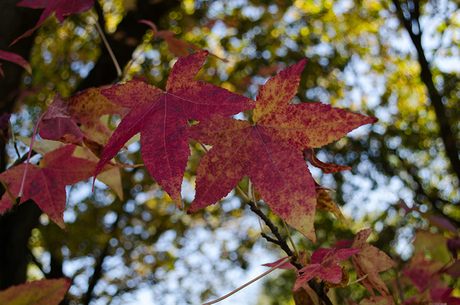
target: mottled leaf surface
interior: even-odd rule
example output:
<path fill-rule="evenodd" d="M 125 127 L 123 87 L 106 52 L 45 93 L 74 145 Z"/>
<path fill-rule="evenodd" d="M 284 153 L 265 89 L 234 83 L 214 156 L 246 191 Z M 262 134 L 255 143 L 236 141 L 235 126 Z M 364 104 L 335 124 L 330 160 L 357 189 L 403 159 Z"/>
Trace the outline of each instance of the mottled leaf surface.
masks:
<path fill-rule="evenodd" d="M 70 287 L 71 283 L 70 279 L 64 278 L 52 279 L 29 282 L 21 285 L 13 286 L 3 291 L 0 291 L 0 298 L 1 304 L 8 305 L 6 304 L 17 305 L 58 305 L 63 299 L 67 291 Z"/>
<path fill-rule="evenodd" d="M 89 179 L 93 174 L 97 163 L 92 161 L 74 157 L 71 157 L 76 147 L 72 145 L 67 145 L 53 151 L 45 155 L 41 160 L 39 165 L 29 164 L 22 197 L 20 203 L 22 203 L 31 198 L 41 209 L 45 213 L 57 224 L 62 228 L 65 229 L 63 217 L 66 201 L 66 195 L 65 186 Z M 21 164 L 3 172 L 0 176 L 9 186 L 10 191 L 16 196 L 19 194 L 21 182 L 26 164 Z M 7 193 L 5 193 L 0 202 L 0 212 L 4 211 L 12 206 L 12 202 Z"/>
<path fill-rule="evenodd" d="M 375 122 L 376 118 L 368 117 L 319 103 L 312 103 L 296 105 L 290 105 L 290 101 L 294 98 L 306 60 L 305 59 L 271 78 L 262 88 L 258 96 L 253 118 L 254 123 L 215 116 L 208 121 L 192 126 L 189 133 L 191 137 L 203 143 L 214 146 L 202 159 L 197 170 L 198 176 L 196 183 L 196 197 L 188 212 L 192 213 L 219 200 L 230 192 L 246 174 L 251 179 L 264 201 L 269 205 L 273 212 L 299 231 L 312 241 L 316 240 L 313 224 L 317 205 L 315 184 L 303 156 L 302 150 L 313 147 L 320 147 L 340 138 L 355 128 L 364 124 Z"/>
<path fill-rule="evenodd" d="M 378 290 L 383 295 L 389 295 L 388 289 L 378 273 L 386 270 L 392 267 L 395 263 L 389 256 L 382 251 L 366 242 L 366 241 L 372 232 L 371 228 L 358 232 L 354 239 L 351 247 L 362 250 L 360 252 L 352 256 L 353 262 L 357 276 L 357 278 L 361 278 L 367 275 L 368 276 L 359 282 L 373 295 L 375 295 L 373 289 L 374 288 Z"/>
<path fill-rule="evenodd" d="M 104 150 L 95 175 L 101 170 L 103 166 L 113 158 L 130 138 L 139 132 L 141 133 L 141 151 L 144 163 L 152 176 L 165 190 L 179 209 L 182 209 L 181 186 L 183 175 L 190 152 L 188 136 L 185 132 L 188 125 L 188 119 L 199 121 L 207 119 L 213 114 L 225 115 L 231 115 L 253 107 L 253 101 L 245 97 L 231 93 L 225 89 L 203 82 L 193 80 L 207 56 L 207 52 L 199 52 L 180 59 L 175 63 L 166 86 L 166 92 L 143 82 L 133 81 L 101 91 L 110 101 L 118 105 L 132 109 L 123 119 L 113 134 Z"/>

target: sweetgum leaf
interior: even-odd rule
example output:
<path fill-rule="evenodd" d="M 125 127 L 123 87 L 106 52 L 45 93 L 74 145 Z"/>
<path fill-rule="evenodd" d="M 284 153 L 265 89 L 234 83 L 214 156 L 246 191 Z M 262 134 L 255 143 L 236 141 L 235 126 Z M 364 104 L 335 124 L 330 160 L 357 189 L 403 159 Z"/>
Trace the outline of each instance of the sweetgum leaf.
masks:
<path fill-rule="evenodd" d="M 32 74 L 32 70 L 30 65 L 29 64 L 24 58 L 17 54 L 5 51 L 0 50 L 0 59 L 9 61 L 17 64 L 24 68 L 29 74 Z M 4 77 L 3 72 L 2 75 Z"/>
<path fill-rule="evenodd" d="M 191 127 L 189 133 L 191 137 L 203 143 L 214 146 L 202 159 L 197 170 L 198 176 L 196 182 L 196 197 L 187 213 L 192 213 L 219 200 L 230 192 L 246 174 L 251 179 L 263 199 L 276 214 L 311 240 L 316 240 L 313 224 L 317 205 L 315 184 L 303 157 L 302 150 L 313 147 L 320 147 L 338 139 L 359 126 L 377 121 L 376 119 L 318 103 L 294 105 L 289 104 L 295 95 L 306 59 L 280 72 L 277 76 L 270 78 L 262 88 L 258 96 L 253 118 L 254 123 L 215 116 L 208 121 L 200 123 Z"/>
<path fill-rule="evenodd" d="M 98 179 L 99 180 L 104 183 L 112 189 L 118 196 L 123 201 L 123 193 L 120 169 L 118 165 L 111 164 L 107 164 L 103 172 L 99 174 Z M 65 145 L 67 145 L 59 141 L 43 140 L 40 141 L 34 140 L 33 150 L 42 155 L 46 155 L 48 153 Z M 88 160 L 97 163 L 99 159 L 86 147 L 79 147 L 78 145 L 72 155 L 74 157 Z M 25 144 L 30 147 L 31 142 L 31 138 L 29 138 L 18 136 L 17 139 L 21 141 Z"/>
<path fill-rule="evenodd" d="M 389 295 L 388 289 L 378 273 L 386 270 L 392 267 L 395 263 L 389 256 L 382 251 L 366 242 L 372 231 L 370 228 L 359 232 L 355 237 L 353 241 L 352 248 L 362 249 L 360 250 L 362 251 L 352 256 L 352 258 L 356 273 L 358 278 L 361 278 L 367 275 L 368 276 L 359 282 L 373 295 L 375 295 L 373 289 L 374 288 L 378 290 L 383 295 Z"/>
<path fill-rule="evenodd" d="M 334 249 L 327 249 L 321 248 L 314 252 L 311 257 L 311 262 L 312 264 L 305 267 L 298 271 L 300 275 L 297 279 L 293 288 L 294 291 L 300 288 L 304 284 L 305 284 L 315 276 L 323 280 L 336 284 L 340 283 L 342 279 L 342 268 L 336 264 L 361 251 L 358 249 L 342 249 L 338 250 Z"/>
<path fill-rule="evenodd" d="M 19 40 L 26 37 L 30 36 L 50 15 L 54 12 L 56 17 L 61 24 L 69 15 L 86 11 L 90 9 L 94 4 L 94 0 L 23 0 L 16 5 L 19 6 L 33 8 L 37 9 L 44 8 L 44 10 L 40 18 L 35 27 L 29 30 L 25 33 L 13 41 L 10 46 L 14 44 Z"/>
<path fill-rule="evenodd" d="M 104 165 L 112 159 L 129 139 L 140 131 L 141 135 L 141 151 L 143 159 L 148 171 L 159 184 L 164 188 L 178 208 L 182 210 L 181 187 L 183 175 L 190 152 L 188 136 L 185 132 L 188 124 L 188 119 L 199 121 L 207 119 L 213 114 L 230 115 L 249 109 L 253 107 L 253 101 L 245 97 L 231 93 L 225 89 L 203 82 L 193 80 L 208 55 L 207 51 L 192 54 L 184 58 L 179 58 L 175 64 L 168 79 L 165 92 L 144 82 L 134 81 L 115 86 L 101 92 L 113 103 L 132 109 L 123 119 L 105 147 L 96 172 L 96 176 Z"/>
<path fill-rule="evenodd" d="M 70 287 L 71 281 L 67 278 L 62 278 L 58 279 L 50 279 L 31 282 L 11 287 L 3 291 L 0 291 L 0 299 L 2 304 L 33 305 L 58 305 L 63 298 Z"/>
<path fill-rule="evenodd" d="M 81 146 L 83 143 L 83 131 L 78 127 L 77 122 L 70 114 L 70 110 L 65 100 L 60 95 L 57 91 L 55 97 L 48 109 L 48 111 L 42 121 L 39 132 L 40 136 L 44 139 L 52 140 Z"/>
<path fill-rule="evenodd" d="M 59 226 L 63 229 L 65 229 L 63 217 L 66 201 L 66 195 L 65 186 L 74 184 L 80 181 L 88 180 L 93 174 L 97 163 L 84 159 L 71 157 L 76 147 L 72 145 L 67 145 L 53 151 L 45 155 L 41 160 L 39 166 L 32 164 L 29 165 L 20 204 L 31 198 L 40 208 L 45 213 Z M 26 164 L 20 164 L 0 174 L 2 178 L 9 186 L 10 191 L 15 195 L 18 195 L 24 171 Z M 0 212 L 4 211 L 12 206 L 12 202 L 7 193 L 5 193 L 0 201 Z"/>

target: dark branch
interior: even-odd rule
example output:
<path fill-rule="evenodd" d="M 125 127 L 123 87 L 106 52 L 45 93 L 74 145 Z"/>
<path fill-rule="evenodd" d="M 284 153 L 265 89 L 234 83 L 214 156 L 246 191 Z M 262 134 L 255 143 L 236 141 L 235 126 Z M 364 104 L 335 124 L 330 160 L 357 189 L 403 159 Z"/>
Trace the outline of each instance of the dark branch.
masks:
<path fill-rule="evenodd" d="M 304 267 L 302 264 L 296 263 L 297 257 L 291 250 L 288 245 L 285 239 L 281 235 L 278 228 L 256 205 L 253 201 L 249 201 L 248 204 L 250 207 L 250 209 L 260 217 L 270 229 L 275 236 L 277 240 L 267 236 L 266 234 L 262 233 L 262 235 L 267 241 L 272 242 L 278 245 L 285 251 L 288 256 L 292 257 L 291 264 L 299 270 Z M 324 291 L 324 285 L 322 282 L 319 286 L 315 280 L 311 279 L 308 283 L 311 289 L 313 289 L 320 299 L 327 305 L 333 305 L 329 298 Z"/>
<path fill-rule="evenodd" d="M 421 31 L 419 22 L 420 10 L 418 0 L 413 0 L 414 5 L 414 9 L 410 14 L 410 19 L 405 19 L 403 9 L 399 0 L 393 0 L 400 20 L 408 32 L 413 43 L 417 51 L 418 57 L 418 61 L 421 67 L 421 71 L 420 75 L 421 79 L 428 89 L 428 95 L 435 110 L 437 121 L 440 127 L 440 132 L 444 143 L 447 156 L 451 163 L 451 170 L 460 178 L 460 161 L 458 157 L 458 151 L 456 147 L 456 140 L 454 135 L 450 128 L 449 119 L 445 112 L 447 110 L 442 102 L 442 97 L 437 90 L 433 81 L 433 76 L 428 62 L 425 55 L 421 42 L 422 31 Z M 413 22 L 415 22 L 419 28 L 418 33 L 415 33 L 413 29 Z"/>

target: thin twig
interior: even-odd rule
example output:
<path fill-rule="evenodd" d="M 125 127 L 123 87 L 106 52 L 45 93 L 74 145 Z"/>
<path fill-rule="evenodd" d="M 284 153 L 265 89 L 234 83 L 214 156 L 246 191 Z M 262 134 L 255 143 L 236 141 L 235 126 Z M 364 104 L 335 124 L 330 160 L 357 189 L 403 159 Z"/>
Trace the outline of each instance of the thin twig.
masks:
<path fill-rule="evenodd" d="M 122 71 L 116 58 L 105 36 L 104 32 L 100 26 L 96 17 L 92 10 L 89 10 L 89 11 L 91 15 L 94 20 L 96 27 L 108 51 L 114 64 L 117 71 L 117 76 L 120 77 L 122 76 Z"/>
<path fill-rule="evenodd" d="M 290 242 L 294 249 L 294 251 L 297 257 L 299 257 L 299 252 L 298 252 L 294 243 L 288 229 L 286 224 L 284 220 L 282 219 L 281 219 L 286 232 L 290 241 Z"/>
<path fill-rule="evenodd" d="M 278 264 L 262 274 L 248 282 L 236 289 L 226 295 L 215 300 L 204 304 L 202 305 L 209 305 L 214 304 L 223 300 L 229 297 L 237 292 L 242 289 L 246 287 L 254 282 L 270 273 L 282 265 L 290 260 L 290 259 L 291 258 L 287 257 Z"/>

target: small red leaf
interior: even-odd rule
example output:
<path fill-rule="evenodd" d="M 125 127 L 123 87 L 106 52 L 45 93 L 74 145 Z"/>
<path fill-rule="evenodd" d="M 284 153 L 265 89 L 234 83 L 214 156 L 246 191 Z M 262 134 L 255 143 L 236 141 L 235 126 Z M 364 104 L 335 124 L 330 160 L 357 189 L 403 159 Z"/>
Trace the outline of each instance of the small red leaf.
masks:
<path fill-rule="evenodd" d="M 77 1 L 73 0 L 23 0 L 16 5 L 18 6 L 27 7 L 37 9 L 43 8 L 45 9 L 40 17 L 40 18 L 35 27 L 29 30 L 25 33 L 13 41 L 10 46 L 14 44 L 19 40 L 26 37 L 30 36 L 50 15 L 54 12 L 56 17 L 61 24 L 69 15 L 86 11 L 90 9 L 94 4 L 94 0 L 81 0 Z"/>
<path fill-rule="evenodd" d="M 314 166 L 322 169 L 324 173 L 328 174 L 331 173 L 335 173 L 347 170 L 351 170 L 352 168 L 348 166 L 337 165 L 333 164 L 325 163 L 319 160 L 316 156 L 313 149 L 312 148 L 308 148 L 303 151 L 305 158 Z"/>
<path fill-rule="evenodd" d="M 65 295 L 71 284 L 70 280 L 66 278 L 61 278 L 59 279 L 54 279 L 35 281 L 11 287 L 3 291 L 0 291 L 0 299 L 2 304 L 16 304 L 20 305 L 24 304 L 37 305 L 43 304 L 44 305 L 58 305 Z"/>
<path fill-rule="evenodd" d="M 32 74 L 32 70 L 30 65 L 29 64 L 24 58 L 17 54 L 5 51 L 0 50 L 0 59 L 6 60 L 17 64 L 24 68 L 29 74 Z M 2 76 L 4 77 L 3 70 L 2 72 Z"/>
<path fill-rule="evenodd" d="M 39 134 L 44 139 L 59 141 L 70 144 L 81 145 L 83 144 L 83 132 L 77 125 L 76 121 L 69 113 L 69 108 L 65 100 L 56 92 L 55 98 L 49 107 L 46 115 L 41 123 Z"/>
<path fill-rule="evenodd" d="M 66 198 L 65 186 L 74 184 L 80 181 L 86 180 L 92 176 L 96 166 L 96 162 L 92 162 L 84 159 L 71 157 L 76 147 L 72 145 L 67 145 L 53 151 L 45 155 L 41 160 L 39 166 L 33 164 L 29 164 L 22 197 L 20 203 L 22 203 L 29 199 L 31 199 L 57 224 L 64 230 L 65 226 L 63 219 L 63 213 L 65 208 Z M 10 191 L 16 196 L 19 192 L 25 166 L 27 164 L 21 164 L 3 172 L 0 176 L 9 186 Z M 0 212 L 4 211 L 12 206 L 12 201 L 5 192 L 0 202 Z"/>

